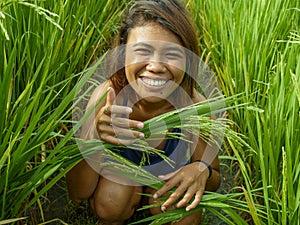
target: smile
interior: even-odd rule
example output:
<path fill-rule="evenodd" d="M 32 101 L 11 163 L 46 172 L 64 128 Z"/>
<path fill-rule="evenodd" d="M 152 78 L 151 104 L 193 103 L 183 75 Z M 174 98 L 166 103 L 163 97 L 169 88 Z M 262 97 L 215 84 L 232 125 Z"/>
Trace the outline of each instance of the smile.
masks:
<path fill-rule="evenodd" d="M 142 81 L 146 84 L 152 86 L 159 87 L 164 86 L 167 82 L 167 80 L 149 79 L 151 78 L 142 78 Z"/>

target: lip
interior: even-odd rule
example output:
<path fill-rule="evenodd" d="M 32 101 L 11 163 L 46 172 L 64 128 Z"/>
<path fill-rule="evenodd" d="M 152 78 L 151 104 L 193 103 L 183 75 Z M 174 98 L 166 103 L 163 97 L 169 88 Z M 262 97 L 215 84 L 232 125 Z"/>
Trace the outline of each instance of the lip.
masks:
<path fill-rule="evenodd" d="M 140 77 L 139 79 L 138 77 L 138 82 L 139 82 L 145 87 L 149 90 L 157 91 L 165 88 L 167 85 L 169 81 L 170 80 L 162 79 L 155 79 L 148 77 Z M 153 85 L 149 84 L 151 83 L 155 84 Z"/>

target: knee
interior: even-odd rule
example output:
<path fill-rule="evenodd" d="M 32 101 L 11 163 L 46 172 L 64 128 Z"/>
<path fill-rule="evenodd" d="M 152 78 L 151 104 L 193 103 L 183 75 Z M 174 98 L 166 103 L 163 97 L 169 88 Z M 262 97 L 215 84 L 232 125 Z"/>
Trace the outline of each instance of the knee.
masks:
<path fill-rule="evenodd" d="M 98 201 L 94 203 L 94 211 L 97 217 L 105 221 L 116 221 L 124 219 L 123 216 L 123 209 L 120 207 L 114 207 L 114 203 L 113 205 L 112 202 L 104 200 L 100 202 Z"/>
<path fill-rule="evenodd" d="M 76 203 L 78 203 L 78 204 L 84 201 L 85 200 L 89 199 L 92 196 L 90 195 L 85 195 L 81 193 L 76 193 L 69 191 L 69 199 Z"/>
<path fill-rule="evenodd" d="M 153 207 L 149 209 L 149 210 L 152 215 L 156 215 L 162 213 L 162 212 L 160 207 Z M 152 198 L 149 198 L 148 203 L 150 205 L 157 203 L 157 201 Z"/>
<path fill-rule="evenodd" d="M 108 198 L 107 199 L 107 195 L 105 199 L 105 197 L 97 198 L 97 201 L 95 198 L 91 198 L 90 201 L 91 207 L 93 210 L 96 216 L 101 220 L 108 222 L 117 222 L 124 221 L 130 218 L 133 214 L 136 209 L 138 204 L 133 204 L 128 203 L 128 205 L 118 204 L 118 202 Z"/>

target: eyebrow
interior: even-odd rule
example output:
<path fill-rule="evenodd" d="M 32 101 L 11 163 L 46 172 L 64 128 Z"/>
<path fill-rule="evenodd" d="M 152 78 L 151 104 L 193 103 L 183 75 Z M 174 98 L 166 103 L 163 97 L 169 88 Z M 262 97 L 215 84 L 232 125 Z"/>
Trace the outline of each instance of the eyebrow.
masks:
<path fill-rule="evenodd" d="M 153 49 L 153 46 L 145 43 L 143 42 L 139 42 L 135 44 L 134 43 L 133 47 L 140 47 L 141 46 Z"/>

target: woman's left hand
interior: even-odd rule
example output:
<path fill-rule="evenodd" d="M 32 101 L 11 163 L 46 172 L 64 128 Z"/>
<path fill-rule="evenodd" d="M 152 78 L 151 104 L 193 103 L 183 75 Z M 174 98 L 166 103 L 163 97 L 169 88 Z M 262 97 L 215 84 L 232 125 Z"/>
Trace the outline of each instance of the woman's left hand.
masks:
<path fill-rule="evenodd" d="M 168 207 L 172 206 L 178 199 L 182 197 L 182 198 L 176 205 L 177 209 L 187 205 L 191 200 L 194 196 L 194 199 L 191 204 L 186 207 L 186 211 L 193 209 L 200 203 L 203 194 L 205 190 L 207 180 L 209 176 L 209 171 L 203 163 L 199 162 L 194 162 L 189 164 L 174 172 L 169 174 L 159 176 L 159 178 L 166 181 L 162 188 L 155 192 L 153 197 L 156 199 L 165 194 L 174 187 L 178 187 L 176 189 L 162 205 L 160 210 L 164 211 L 168 209 Z"/>

